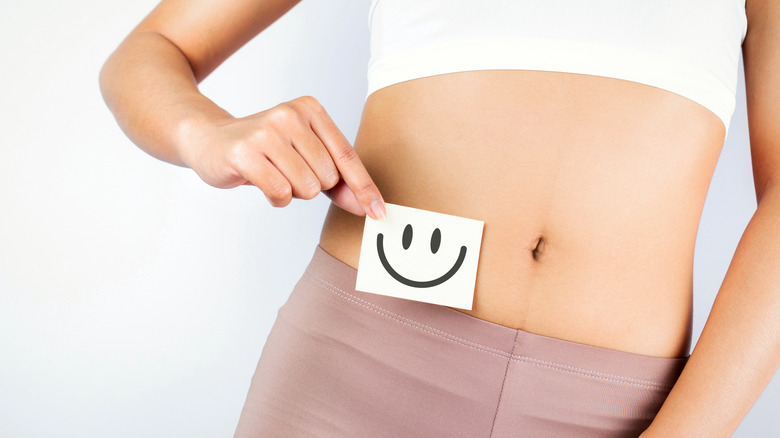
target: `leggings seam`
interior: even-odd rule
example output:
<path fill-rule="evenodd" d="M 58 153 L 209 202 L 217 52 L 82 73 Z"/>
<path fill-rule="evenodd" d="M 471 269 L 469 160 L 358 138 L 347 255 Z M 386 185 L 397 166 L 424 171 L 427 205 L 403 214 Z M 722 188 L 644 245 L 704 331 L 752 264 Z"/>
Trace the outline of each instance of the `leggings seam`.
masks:
<path fill-rule="evenodd" d="M 324 285 L 334 293 L 348 300 L 381 314 L 385 313 L 387 317 L 402 322 L 407 325 L 418 326 L 417 328 L 427 332 L 437 332 L 431 333 L 443 338 L 447 338 L 452 341 L 472 348 L 506 358 L 509 357 L 509 353 L 505 351 L 486 346 L 476 342 L 467 340 L 452 334 L 398 314 L 357 297 L 330 283 L 309 272 L 305 273 Z"/>
<path fill-rule="evenodd" d="M 508 375 L 508 371 L 512 360 L 512 356 L 514 353 L 516 348 L 519 331 L 516 331 L 510 356 L 505 368 L 505 372 L 502 381 L 501 389 L 500 390 L 493 421 L 491 425 L 491 430 L 488 438 L 492 438 L 495 428 L 496 422 L 503 398 L 503 394 L 506 384 L 506 380 Z"/>
<path fill-rule="evenodd" d="M 339 288 L 323 281 L 325 287 L 336 295 L 344 299 L 374 312 L 380 315 L 416 329 L 472 349 L 494 355 L 506 359 L 510 358 L 509 354 L 505 352 L 501 352 L 501 354 L 460 341 L 460 338 L 453 339 L 442 334 L 450 335 L 445 332 L 428 330 L 429 327 L 421 324 L 419 325 L 413 324 L 407 321 L 419 324 L 417 322 L 401 316 L 380 307 L 364 301 L 359 298 L 345 292 Z M 314 274 L 307 274 L 309 275 L 314 277 Z"/>
<path fill-rule="evenodd" d="M 627 382 L 597 375 L 593 375 L 591 371 L 586 373 L 563 369 L 557 366 L 547 365 L 511 356 L 510 361 L 521 362 L 531 365 L 534 365 L 540 367 L 554 369 L 560 371 L 606 381 L 636 386 L 648 389 L 655 389 L 664 391 L 668 391 L 670 386 L 659 383 L 643 384 L 631 382 Z"/>
<path fill-rule="evenodd" d="M 511 353 L 492 348 L 472 341 L 467 340 L 403 316 L 364 300 L 332 284 L 307 270 L 303 273 L 319 283 L 332 293 L 337 296 L 374 312 L 380 315 L 400 323 L 460 345 L 479 351 L 518 362 L 523 362 L 528 364 L 606 381 L 651 389 L 670 390 L 673 385 L 621 376 L 614 375 L 597 371 L 584 369 L 564 364 L 514 354 L 514 345 Z M 519 331 L 518 329 L 514 338 L 517 338 Z"/>
<path fill-rule="evenodd" d="M 586 375 L 591 375 L 595 378 L 612 381 L 618 381 L 608 377 L 630 381 L 624 383 L 628 383 L 643 387 L 663 389 L 670 389 L 673 385 L 621 376 L 612 375 L 607 373 L 575 367 L 574 366 L 543 360 L 521 355 L 513 355 L 511 359 L 518 362 L 523 362 L 541 367 L 554 368 L 569 372 L 576 374 Z"/>

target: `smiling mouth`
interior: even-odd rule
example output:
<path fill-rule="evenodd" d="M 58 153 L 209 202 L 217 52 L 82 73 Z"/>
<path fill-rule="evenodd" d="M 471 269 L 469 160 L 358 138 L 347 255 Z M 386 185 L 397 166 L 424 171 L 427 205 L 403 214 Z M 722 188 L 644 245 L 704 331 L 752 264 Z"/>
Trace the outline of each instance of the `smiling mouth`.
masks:
<path fill-rule="evenodd" d="M 419 288 L 426 288 L 436 286 L 448 280 L 458 271 L 465 259 L 466 251 L 467 250 L 466 246 L 462 246 L 457 260 L 451 269 L 446 273 L 440 277 L 432 280 L 424 281 L 417 281 L 408 279 L 400 274 L 392 268 L 386 257 L 383 244 L 383 234 L 379 233 L 377 236 L 377 247 L 380 260 L 385 269 L 393 278 L 407 286 Z"/>

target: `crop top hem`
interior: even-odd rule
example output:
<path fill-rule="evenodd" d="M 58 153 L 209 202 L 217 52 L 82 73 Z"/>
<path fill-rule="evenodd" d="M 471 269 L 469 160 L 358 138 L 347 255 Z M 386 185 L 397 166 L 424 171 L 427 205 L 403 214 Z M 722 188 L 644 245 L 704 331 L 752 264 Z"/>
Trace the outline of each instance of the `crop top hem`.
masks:
<path fill-rule="evenodd" d="M 427 45 L 395 54 L 380 54 L 371 58 L 368 65 L 368 87 L 366 99 L 375 91 L 393 84 L 417 78 L 461 71 L 512 69 L 567 72 L 607 77 L 637 82 L 670 91 L 696 102 L 715 114 L 722 122 L 728 135 L 730 118 L 735 106 L 734 90 L 703 69 L 691 63 L 671 56 L 629 47 L 609 46 L 570 40 L 508 36 L 453 39 L 447 42 Z"/>

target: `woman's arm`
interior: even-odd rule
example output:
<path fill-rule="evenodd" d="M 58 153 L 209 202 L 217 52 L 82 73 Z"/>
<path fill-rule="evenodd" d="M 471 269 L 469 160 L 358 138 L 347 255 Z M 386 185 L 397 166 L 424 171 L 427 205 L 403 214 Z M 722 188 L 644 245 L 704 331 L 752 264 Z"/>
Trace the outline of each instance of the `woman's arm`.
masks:
<path fill-rule="evenodd" d="M 293 7 L 299 0 L 256 1 L 238 0 L 210 1 L 166 0 L 158 4 L 130 33 L 110 56 L 100 71 L 99 82 L 104 99 L 122 129 L 135 144 L 156 158 L 181 166 L 187 166 L 181 156 L 181 126 L 190 123 L 213 121 L 231 118 L 229 114 L 199 92 L 197 85 L 239 48 Z"/>
<path fill-rule="evenodd" d="M 780 2 L 774 0 L 746 0 L 749 28 L 743 46 L 743 57 L 751 152 L 758 207 L 741 238 L 701 335 L 683 372 L 649 428 L 640 437 L 701 437 L 714 438 L 731 436 L 780 366 L 780 74 Z"/>
<path fill-rule="evenodd" d="M 297 4 L 301 0 L 163 0 L 130 33 L 104 63 L 99 75 L 100 87 L 105 101 L 121 128 L 136 145 L 154 157 L 173 164 L 191 168 L 206 182 L 216 187 L 227 188 L 250 184 L 259 186 L 273 206 L 286 206 L 293 196 L 310 200 L 322 190 L 338 205 L 355 214 L 379 218 L 384 211 L 382 197 L 348 141 L 314 98 L 305 96 L 244 118 L 235 118 L 199 92 L 197 85 L 234 52 Z"/>

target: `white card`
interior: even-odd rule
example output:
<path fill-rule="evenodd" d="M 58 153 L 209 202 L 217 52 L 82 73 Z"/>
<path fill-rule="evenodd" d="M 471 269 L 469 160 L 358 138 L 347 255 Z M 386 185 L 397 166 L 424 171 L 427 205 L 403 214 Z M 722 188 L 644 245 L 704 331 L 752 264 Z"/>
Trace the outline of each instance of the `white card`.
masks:
<path fill-rule="evenodd" d="M 366 216 L 355 289 L 360 291 L 465 309 L 472 309 L 478 262 L 484 222 L 477 220 L 386 203 L 387 217 L 378 221 Z"/>

